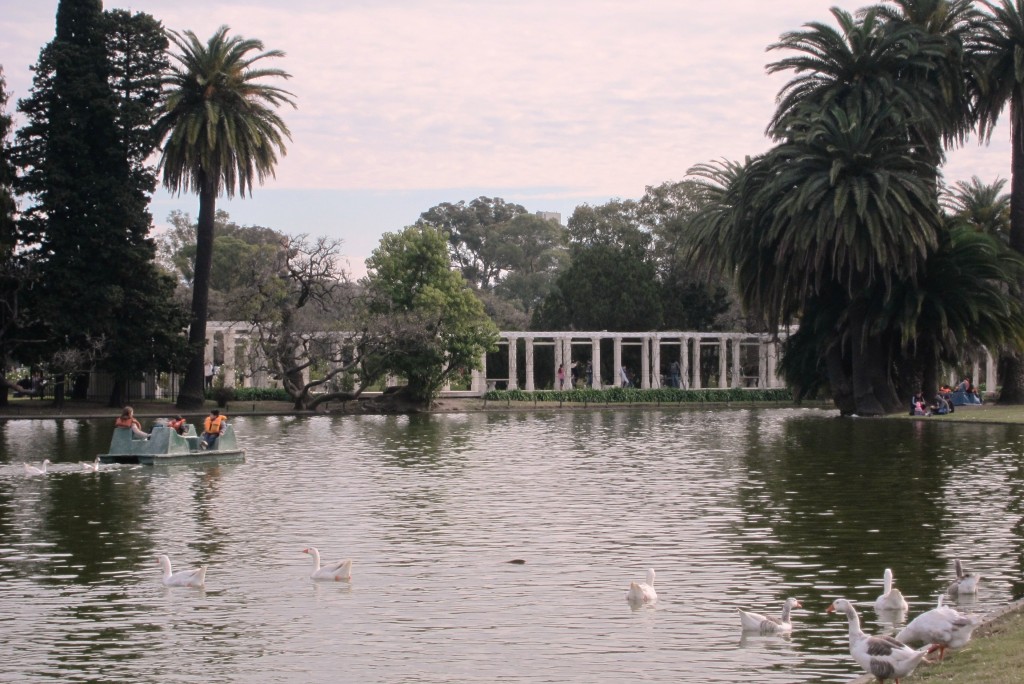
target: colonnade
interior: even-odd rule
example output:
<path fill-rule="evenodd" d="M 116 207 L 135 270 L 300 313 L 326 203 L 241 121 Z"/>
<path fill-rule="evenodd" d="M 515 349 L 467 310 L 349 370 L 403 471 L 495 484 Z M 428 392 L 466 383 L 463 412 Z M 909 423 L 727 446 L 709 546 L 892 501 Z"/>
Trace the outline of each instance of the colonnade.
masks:
<path fill-rule="evenodd" d="M 718 388 L 745 387 L 769 388 L 783 386 L 777 374 L 780 338 L 766 334 L 675 332 L 546 332 L 502 331 L 499 344 L 507 358 L 507 372 L 501 378 L 489 372 L 485 355 L 482 369 L 474 374 L 472 391 L 481 393 L 499 386 L 517 390 L 523 377 L 522 390 L 558 389 L 558 368 L 563 367 L 566 389 L 571 381 L 571 367 L 583 368 L 582 361 L 589 362 L 591 373 L 579 372 L 580 382 L 597 389 L 629 383 L 640 388 L 655 388 L 672 384 L 676 376 L 670 369 L 678 369 L 678 387 L 696 389 L 706 386 Z M 639 368 L 630 367 L 624 377 L 623 350 L 639 346 Z M 547 347 L 553 347 L 553 363 L 544 365 L 544 372 L 538 372 L 537 351 Z M 718 358 L 710 373 L 702 353 L 708 350 Z M 603 348 L 606 341 L 611 341 L 611 359 Z M 520 360 L 525 367 L 520 374 Z"/>
<path fill-rule="evenodd" d="M 673 382 L 673 361 L 678 369 L 678 386 L 685 389 L 754 387 L 761 388 L 783 387 L 784 383 L 778 375 L 780 346 L 786 335 L 710 332 L 502 331 L 499 335 L 499 353 L 490 355 L 491 369 L 486 354 L 481 360 L 482 369 L 473 372 L 469 392 L 478 396 L 493 388 L 534 390 L 558 388 L 558 367 L 564 367 L 566 389 L 570 386 L 572 364 L 576 363 L 580 384 L 598 389 L 623 385 L 623 369 L 628 366 L 632 385 L 645 389 L 667 386 Z M 248 372 L 238 350 L 247 347 L 250 338 L 246 324 L 210 321 L 207 327 L 206 361 L 221 366 L 225 386 L 266 387 L 274 384 L 265 372 Z M 974 363 L 971 378 L 990 389 L 997 387 L 996 362 L 987 352 L 982 361 Z M 950 375 L 949 383 L 954 386 L 960 379 Z M 591 374 L 586 373 L 586 362 L 591 364 Z M 629 363 L 624 363 L 624 351 L 630 357 Z"/>

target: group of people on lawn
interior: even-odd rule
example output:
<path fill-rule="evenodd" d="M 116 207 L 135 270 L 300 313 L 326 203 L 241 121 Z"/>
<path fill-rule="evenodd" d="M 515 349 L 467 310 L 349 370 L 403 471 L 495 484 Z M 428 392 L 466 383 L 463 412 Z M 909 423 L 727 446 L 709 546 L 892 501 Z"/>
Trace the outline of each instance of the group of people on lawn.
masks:
<path fill-rule="evenodd" d="M 970 377 L 965 377 L 956 387 L 942 386 L 933 401 L 929 404 L 924 398 L 922 392 L 917 392 L 911 400 L 910 415 L 941 415 L 952 413 L 956 406 L 979 405 L 983 403 L 979 390 L 972 383 Z"/>

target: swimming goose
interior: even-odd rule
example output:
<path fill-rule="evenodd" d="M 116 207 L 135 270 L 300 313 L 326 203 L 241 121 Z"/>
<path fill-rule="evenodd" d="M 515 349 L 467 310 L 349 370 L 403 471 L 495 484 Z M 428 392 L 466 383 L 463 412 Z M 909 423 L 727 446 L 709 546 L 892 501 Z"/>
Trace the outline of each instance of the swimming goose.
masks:
<path fill-rule="evenodd" d="M 951 608 L 942 605 L 942 598 L 940 595 L 938 606 L 916 617 L 895 636 L 897 640 L 906 644 L 933 644 L 938 646 L 940 660 L 942 660 L 946 649 L 955 649 L 964 646 L 970 639 L 973 631 L 980 623 L 980 619 L 959 612 Z"/>
<path fill-rule="evenodd" d="M 880 682 L 893 678 L 897 684 L 901 677 L 909 676 L 932 649 L 928 647 L 916 650 L 889 636 L 868 636 L 862 631 L 856 610 L 850 601 L 841 598 L 836 600 L 828 607 L 827 612 L 844 613 L 849 621 L 849 647 L 851 655 L 861 667 Z"/>
<path fill-rule="evenodd" d="M 788 633 L 792 631 L 790 616 L 792 608 L 801 608 L 802 604 L 795 598 L 790 597 L 785 601 L 780 619 L 738 609 L 740 615 L 743 631 L 756 631 L 762 634 Z"/>
<path fill-rule="evenodd" d="M 24 468 L 26 475 L 45 475 L 47 472 L 47 466 L 52 463 L 48 459 L 44 459 L 40 467 L 33 466 L 28 463 L 24 463 Z"/>
<path fill-rule="evenodd" d="M 876 613 L 881 613 L 885 611 L 895 611 L 906 612 L 909 608 L 908 604 L 899 589 L 893 587 L 893 574 L 890 568 L 884 569 L 883 590 L 883 594 L 877 598 L 874 605 Z"/>
<path fill-rule="evenodd" d="M 323 581 L 338 581 L 351 579 L 351 572 L 352 560 L 345 560 L 328 563 L 321 567 L 320 562 L 320 555 L 317 547 L 308 547 L 302 551 L 312 556 L 314 569 L 310 576 L 312 580 Z"/>
<path fill-rule="evenodd" d="M 652 604 L 657 601 L 657 594 L 654 588 L 655 572 L 653 568 L 647 570 L 646 579 L 646 583 L 631 582 L 627 595 L 627 600 L 633 605 Z"/>
<path fill-rule="evenodd" d="M 976 594 L 981 576 L 974 573 L 964 573 L 960 559 L 954 559 L 954 567 L 956 575 L 956 579 L 947 587 L 947 592 L 950 596 L 955 597 L 962 594 Z"/>
<path fill-rule="evenodd" d="M 88 471 L 97 472 L 100 470 L 100 461 L 98 456 L 93 462 L 80 462 L 83 468 Z"/>
<path fill-rule="evenodd" d="M 168 556 L 162 554 L 157 556 L 163 572 L 162 582 L 166 586 L 181 586 L 199 588 L 204 587 L 205 583 L 206 566 L 202 566 L 196 569 L 186 570 L 176 572 L 172 572 L 171 562 Z"/>

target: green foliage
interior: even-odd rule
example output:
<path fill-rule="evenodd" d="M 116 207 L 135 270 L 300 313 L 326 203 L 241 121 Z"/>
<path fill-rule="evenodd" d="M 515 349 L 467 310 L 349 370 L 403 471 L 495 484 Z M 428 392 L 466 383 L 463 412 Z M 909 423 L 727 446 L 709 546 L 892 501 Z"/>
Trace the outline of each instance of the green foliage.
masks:
<path fill-rule="evenodd" d="M 575 251 L 571 265 L 558 276 L 555 289 L 538 309 L 533 320 L 532 327 L 537 330 L 614 330 L 631 331 L 659 329 L 662 318 L 660 293 L 654 265 L 638 247 L 624 249 L 606 244 L 595 244 Z"/>
<path fill-rule="evenodd" d="M 56 36 L 39 54 L 31 95 L 18 104 L 27 122 L 19 132 L 15 159 L 22 170 L 17 189 L 29 199 L 18 237 L 22 254 L 33 261 L 40 277 L 28 304 L 50 328 L 31 354 L 37 361 L 74 350 L 93 358 L 97 341 L 104 341 L 99 365 L 115 374 L 115 393 L 122 382 L 158 365 L 175 368 L 183 345 L 184 318 L 173 301 L 173 282 L 160 275 L 154 264 L 154 245 L 147 235 L 152 224 L 147 205 L 155 176 L 145 164 L 157 140 L 151 135 L 155 102 L 159 96 L 166 41 L 159 23 L 147 15 L 118 12 L 104 15 L 100 2 L 64 1 L 58 7 Z"/>
<path fill-rule="evenodd" d="M 367 263 L 369 274 L 365 281 L 368 303 L 367 326 L 378 341 L 376 349 L 366 366 L 374 368 L 374 377 L 389 373 L 405 378 L 408 384 L 407 391 L 412 401 L 429 402 L 434 398 L 450 377 L 480 367 L 482 355 L 497 344 L 497 331 L 461 274 L 450 269 L 447 240 L 440 230 L 424 226 L 412 226 L 399 233 L 386 233 Z"/>

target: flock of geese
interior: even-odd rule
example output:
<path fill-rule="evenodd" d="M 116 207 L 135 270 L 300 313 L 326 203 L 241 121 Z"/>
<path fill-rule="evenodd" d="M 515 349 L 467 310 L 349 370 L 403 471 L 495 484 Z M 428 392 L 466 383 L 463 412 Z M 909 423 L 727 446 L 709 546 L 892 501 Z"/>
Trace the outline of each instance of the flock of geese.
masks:
<path fill-rule="evenodd" d="M 892 678 L 898 684 L 900 678 L 909 676 L 932 653 L 938 652 L 941 661 L 947 649 L 956 649 L 965 645 L 980 622 L 979 618 L 962 613 L 944 605 L 941 595 L 936 607 L 917 616 L 894 636 L 884 635 L 869 636 L 862 630 L 858 613 L 852 602 L 843 598 L 835 599 L 826 612 L 846 615 L 849 625 L 849 647 L 852 658 L 880 683 Z M 742 630 L 766 635 L 791 633 L 793 628 L 791 618 L 792 610 L 803 607 L 799 600 L 791 597 L 786 599 L 779 618 L 738 609 Z M 906 599 L 894 585 L 892 570 L 886 567 L 883 577 L 883 592 L 873 603 L 877 614 L 900 621 L 909 609 Z M 307 547 L 302 552 L 311 556 L 314 568 L 309 577 L 315 581 L 349 581 L 352 575 L 352 560 L 341 560 L 323 564 L 317 547 Z M 174 572 L 169 556 L 162 554 L 156 557 L 163 573 L 162 581 L 165 586 L 204 588 L 207 566 Z M 658 599 L 654 586 L 656 574 L 653 568 L 647 570 L 645 582 L 631 581 L 626 596 L 628 602 L 635 607 L 654 604 Z M 980 576 L 973 573 L 965 573 L 961 561 L 957 558 L 954 562 L 956 577 L 945 592 L 952 598 L 977 593 Z M 45 475 L 50 462 L 47 458 L 39 467 L 24 463 L 26 475 Z M 92 462 L 80 462 L 86 471 L 100 471 L 99 458 Z"/>
<path fill-rule="evenodd" d="M 979 618 L 962 613 L 943 605 L 943 596 L 940 596 L 936 607 L 917 616 L 894 636 L 885 635 L 869 636 L 862 630 L 858 613 L 852 602 L 843 598 L 835 599 L 826 612 L 845 615 L 849 625 L 849 647 L 852 658 L 867 672 L 881 682 L 891 678 L 898 684 L 900 678 L 909 676 L 928 656 L 937 651 L 939 660 L 943 659 L 946 650 L 963 647 L 969 640 L 973 631 L 981 622 Z M 770 617 L 739 610 L 742 627 L 746 631 L 755 631 L 761 634 L 786 634 L 792 631 L 791 611 L 802 606 L 796 598 L 788 598 L 783 607 L 781 618 Z M 875 612 L 885 618 L 894 618 L 894 623 L 902 620 L 909 607 L 902 593 L 893 586 L 893 572 L 887 568 L 883 577 L 883 592 L 874 603 Z M 956 577 L 946 590 L 946 594 L 952 597 L 976 594 L 980 576 L 972 573 L 965 573 L 960 560 L 954 560 Z"/>

